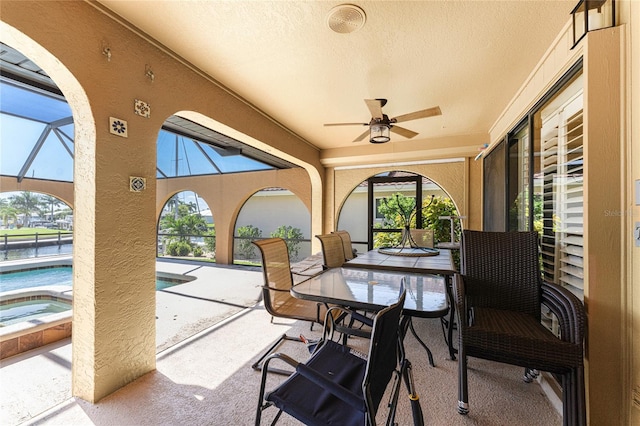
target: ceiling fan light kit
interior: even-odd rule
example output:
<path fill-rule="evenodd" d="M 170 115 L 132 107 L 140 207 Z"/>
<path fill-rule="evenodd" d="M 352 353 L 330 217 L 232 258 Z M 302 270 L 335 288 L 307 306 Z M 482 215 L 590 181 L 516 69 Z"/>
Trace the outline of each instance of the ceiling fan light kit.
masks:
<path fill-rule="evenodd" d="M 381 123 L 376 123 L 371 125 L 370 126 L 370 143 L 375 143 L 375 144 L 388 142 L 390 139 L 390 130 L 391 126 L 387 124 Z"/>
<path fill-rule="evenodd" d="M 442 113 L 438 105 L 437 106 L 401 115 L 390 119 L 387 115 L 382 112 L 382 108 L 386 105 L 387 99 L 378 98 L 376 99 L 365 99 L 365 102 L 372 116 L 371 120 L 367 123 L 328 123 L 323 126 L 343 126 L 360 125 L 369 126 L 369 130 L 357 137 L 353 142 L 361 142 L 368 134 L 370 143 L 380 144 L 385 143 L 390 141 L 390 132 L 393 132 L 408 139 L 415 137 L 418 133 L 408 129 L 395 125 L 395 123 L 441 115 Z"/>

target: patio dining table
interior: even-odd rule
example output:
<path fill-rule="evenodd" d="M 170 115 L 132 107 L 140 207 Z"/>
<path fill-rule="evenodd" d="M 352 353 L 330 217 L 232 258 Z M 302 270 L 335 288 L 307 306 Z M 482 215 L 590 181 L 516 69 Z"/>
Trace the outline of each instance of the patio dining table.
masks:
<path fill-rule="evenodd" d="M 449 318 L 446 322 L 447 328 L 447 343 L 451 359 L 456 360 L 455 355 L 457 351 L 453 346 L 452 338 L 455 321 L 455 304 L 453 300 L 452 278 L 457 271 L 450 249 L 443 249 L 424 251 L 420 248 L 405 248 L 394 254 L 390 254 L 385 250 L 374 249 L 357 255 L 354 259 L 347 261 L 343 266 L 347 268 L 363 268 L 381 271 L 389 271 L 419 274 L 435 274 L 444 278 L 445 285 L 450 307 L 449 312 Z"/>
<path fill-rule="evenodd" d="M 400 290 L 403 284 L 406 290 L 406 294 L 401 325 L 403 337 L 409 329 L 427 352 L 430 364 L 434 365 L 432 353 L 427 346 L 416 333 L 412 321 L 412 317 L 435 318 L 443 318 L 450 310 L 444 279 L 439 275 L 409 273 L 401 271 L 383 270 L 360 268 L 343 267 L 329 269 L 292 287 L 291 294 L 295 297 L 306 300 L 348 307 L 352 309 L 376 312 L 396 302 L 401 294 Z"/>

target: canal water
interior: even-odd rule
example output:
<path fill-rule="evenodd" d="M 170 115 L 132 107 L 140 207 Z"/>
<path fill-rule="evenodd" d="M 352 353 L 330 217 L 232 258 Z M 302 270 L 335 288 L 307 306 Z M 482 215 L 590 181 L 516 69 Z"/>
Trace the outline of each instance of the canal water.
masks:
<path fill-rule="evenodd" d="M 72 253 L 73 244 L 64 244 L 60 245 L 56 245 L 33 248 L 22 248 L 16 249 L 0 250 L 0 261 L 7 260 L 15 260 L 29 258 L 33 258 L 41 256 L 64 255 L 71 255 Z"/>

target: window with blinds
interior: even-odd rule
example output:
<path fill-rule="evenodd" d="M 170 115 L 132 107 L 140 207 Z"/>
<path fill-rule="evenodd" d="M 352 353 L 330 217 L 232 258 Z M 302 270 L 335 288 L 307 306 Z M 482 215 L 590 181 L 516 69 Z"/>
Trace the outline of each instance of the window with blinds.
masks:
<path fill-rule="evenodd" d="M 583 170 L 584 166 L 583 135 L 583 95 L 582 76 L 578 75 L 575 79 L 542 107 L 534 116 L 534 140 L 539 160 L 535 172 L 535 191 L 541 205 L 534 222 L 538 222 L 537 228 L 541 234 L 541 261 L 545 280 L 564 286 L 583 300 L 584 296 L 584 224 L 583 187 L 584 183 Z M 545 308 L 542 313 L 543 323 L 553 331 L 559 333 L 557 318 Z"/>
<path fill-rule="evenodd" d="M 583 300 L 584 258 L 583 219 L 584 215 L 583 200 L 583 169 L 584 165 L 583 144 L 583 100 L 581 78 L 578 78 L 563 92 L 540 111 L 541 124 L 540 133 L 540 183 L 538 187 L 542 197 L 542 231 L 541 244 L 543 271 L 546 280 L 565 286 Z"/>

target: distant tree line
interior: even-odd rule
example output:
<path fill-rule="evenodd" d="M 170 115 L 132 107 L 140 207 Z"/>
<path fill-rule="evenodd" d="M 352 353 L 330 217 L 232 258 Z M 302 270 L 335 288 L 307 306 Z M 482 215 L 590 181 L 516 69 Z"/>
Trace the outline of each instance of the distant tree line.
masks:
<path fill-rule="evenodd" d="M 47 222 L 54 225 L 55 220 L 61 219 L 72 214 L 72 210 L 63 202 L 59 199 L 53 196 L 25 191 L 21 191 L 7 198 L 0 198 L 0 218 L 4 227 L 14 226 L 17 228 L 32 226 L 32 220 L 35 216 L 40 219 L 39 222 Z M 61 206 L 66 206 L 66 208 L 60 209 Z"/>

